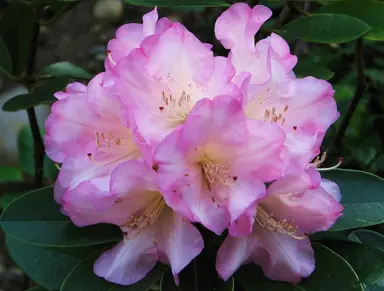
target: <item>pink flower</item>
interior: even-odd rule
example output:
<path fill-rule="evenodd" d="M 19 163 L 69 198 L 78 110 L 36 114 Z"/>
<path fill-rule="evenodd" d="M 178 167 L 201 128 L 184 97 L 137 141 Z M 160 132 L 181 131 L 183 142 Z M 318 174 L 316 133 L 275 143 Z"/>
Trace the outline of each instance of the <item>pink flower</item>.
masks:
<path fill-rule="evenodd" d="M 140 161 L 129 161 L 120 165 L 112 172 L 110 186 L 110 195 L 106 201 L 101 195 L 93 196 L 92 189 L 87 189 L 73 202 L 80 206 L 78 200 L 82 200 L 83 209 L 77 208 L 78 212 L 83 212 L 84 216 L 88 215 L 86 209 L 88 203 L 99 206 L 97 211 L 103 222 L 111 222 L 120 225 L 124 234 L 124 240 L 118 244 L 114 248 L 103 253 L 95 262 L 94 271 L 97 275 L 111 282 L 123 285 L 133 284 L 145 277 L 148 272 L 154 267 L 157 261 L 170 265 L 177 282 L 177 274 L 195 258 L 204 247 L 202 238 L 199 232 L 191 223 L 168 207 L 157 187 L 157 177 L 155 172 Z"/>
<path fill-rule="evenodd" d="M 82 183 L 92 183 L 92 179 L 108 176 L 115 166 L 126 160 L 138 158 L 142 155 L 136 146 L 131 131 L 120 118 L 122 106 L 114 94 L 112 88 L 114 81 L 107 73 L 101 73 L 91 80 L 87 87 L 78 83 L 69 84 L 65 92 L 59 92 L 55 95 L 59 100 L 52 105 L 51 112 L 46 122 L 46 128 L 45 143 L 47 155 L 56 162 L 63 164 L 56 183 L 55 196 L 57 202 L 62 203 L 62 196 L 66 190 L 74 191 Z"/>
<path fill-rule="evenodd" d="M 316 169 L 312 168 L 298 175 L 288 175 L 272 183 L 267 190 L 267 194 L 252 211 L 255 215 L 255 222 L 252 233 L 246 237 L 227 237 L 218 252 L 216 266 L 218 272 L 222 278 L 226 280 L 244 263 L 253 263 L 258 264 L 269 279 L 297 283 L 303 277 L 309 276 L 315 268 L 314 255 L 308 235 L 315 232 L 329 229 L 341 214 L 343 207 L 339 202 L 340 198 L 340 191 L 336 184 L 327 180 L 322 180 Z"/>
<path fill-rule="evenodd" d="M 268 37 L 254 44 L 254 35 L 265 21 L 272 16 L 272 12 L 266 7 L 258 5 L 251 9 L 246 3 L 239 3 L 233 5 L 218 18 L 215 28 L 216 36 L 226 48 L 230 50 L 229 58 L 236 70 L 235 83 L 241 87 L 244 96 L 243 103 L 247 118 L 256 119 L 278 124 L 285 131 L 287 138 L 285 144 L 289 148 L 290 155 L 286 173 L 302 172 L 312 159 L 319 154 L 319 148 L 326 131 L 332 123 L 336 121 L 339 115 L 333 95 L 334 91 L 328 82 L 311 77 L 307 77 L 302 79 L 296 78 L 292 70 L 297 62 L 296 56 L 291 55 L 288 44 L 279 36 L 273 33 Z"/>
<path fill-rule="evenodd" d="M 129 114 L 135 131 L 139 132 L 143 139 L 143 144 L 147 144 L 153 151 L 157 145 L 164 137 L 175 129 L 184 124 L 186 119 L 194 105 L 202 98 L 212 99 L 218 95 L 230 95 L 234 98 L 240 98 L 240 90 L 231 81 L 235 73 L 234 69 L 227 59 L 222 57 L 214 57 L 209 45 L 204 44 L 200 41 L 182 25 L 178 22 L 170 24 L 167 28 L 147 37 L 141 42 L 140 47 L 131 51 L 128 56 L 119 60 L 115 68 L 118 79 L 116 83 L 116 88 L 124 105 L 131 110 Z"/>
<path fill-rule="evenodd" d="M 117 62 L 121 59 L 129 55 L 130 52 L 134 49 L 139 48 L 141 43 L 146 37 L 163 31 L 171 25 L 169 19 L 163 18 L 158 21 L 158 15 L 156 7 L 154 10 L 148 13 L 143 16 L 143 24 L 133 23 L 126 24 L 121 26 L 116 32 L 116 38 L 109 41 L 107 48 L 107 57 L 105 61 L 105 66 L 107 70 L 115 71 L 114 70 Z"/>
<path fill-rule="evenodd" d="M 230 225 L 230 231 L 234 233 L 249 233 L 253 225 L 248 222 L 234 224 L 247 208 L 265 195 L 265 187 L 264 183 L 280 177 L 283 170 L 284 163 L 282 158 L 284 151 L 283 144 L 285 137 L 283 132 L 274 124 L 253 120 L 246 120 L 240 103 L 228 96 L 219 96 L 212 100 L 203 99 L 196 103 L 189 115 L 184 125 L 167 136 L 158 147 L 154 155 L 154 167 L 159 173 L 159 184 L 164 194 L 164 198 L 171 207 L 193 221 L 199 222 L 209 229 L 219 234 Z"/>

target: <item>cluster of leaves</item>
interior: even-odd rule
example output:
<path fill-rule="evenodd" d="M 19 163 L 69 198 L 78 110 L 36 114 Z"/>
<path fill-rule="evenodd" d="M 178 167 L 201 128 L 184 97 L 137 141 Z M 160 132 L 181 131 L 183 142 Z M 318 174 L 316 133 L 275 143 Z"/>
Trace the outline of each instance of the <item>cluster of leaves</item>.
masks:
<path fill-rule="evenodd" d="M 311 291 L 320 290 L 360 290 L 371 291 L 384 290 L 384 236 L 379 232 L 384 220 L 384 180 L 376 175 L 354 170 L 336 170 L 325 173 L 324 177 L 335 181 L 340 185 L 343 196 L 344 214 L 330 231 L 316 234 L 311 237 L 316 255 L 316 270 L 312 276 L 297 285 L 270 281 L 265 278 L 258 267 L 254 265 L 243 266 L 230 280 L 225 283 L 217 277 L 214 266 L 216 251 L 222 240 L 203 230 L 206 247 L 203 253 L 180 274 L 180 286 L 176 287 L 171 273 L 167 267 L 159 264 L 145 279 L 132 286 L 117 286 L 95 276 L 92 269 L 95 258 L 104 250 L 109 248 L 122 238 L 118 228 L 110 225 L 100 225 L 82 228 L 75 227 L 68 218 L 61 213 L 60 208 L 53 200 L 53 185 L 58 172 L 51 160 L 44 156 L 43 170 L 43 188 L 30 192 L 36 172 L 33 150 L 35 145 L 30 127 L 24 127 L 18 135 L 19 167 L 0 167 L 0 207 L 4 209 L 0 219 L 0 225 L 6 236 L 7 249 L 15 262 L 30 278 L 40 286 L 30 290 L 134 291 L 151 290 L 176 291 L 196 291 L 307 290 Z M 340 0 L 296 1 L 262 0 L 249 2 L 252 6 L 258 2 L 271 8 L 275 17 L 269 21 L 261 31 L 262 36 L 275 32 L 290 40 L 295 53 L 299 55 L 299 62 L 295 70 L 298 76 L 313 76 L 331 81 L 336 91 L 335 96 L 343 119 L 350 108 L 350 99 L 361 99 L 345 133 L 342 145 L 333 150 L 336 156 L 343 155 L 345 159 L 344 166 L 368 171 L 383 176 L 384 170 L 383 132 L 378 130 L 382 126 L 384 106 L 381 96 L 384 90 L 384 63 L 381 59 L 384 55 L 384 45 L 378 41 L 384 40 L 384 1 L 374 0 Z M 4 104 L 3 111 L 27 110 L 39 104 L 48 104 L 54 101 L 53 93 L 62 89 L 71 80 L 88 80 L 93 76 L 80 67 L 64 61 L 50 65 L 37 72 L 31 67 L 36 39 L 36 28 L 40 25 L 49 25 L 75 6 L 80 1 L 38 0 L 14 1 L 5 8 L 0 5 L 0 71 L 7 77 L 24 84 L 29 88 L 29 93 L 14 97 Z M 214 20 L 222 10 L 209 8 L 213 6 L 226 8 L 230 4 L 228 0 L 124 0 L 128 4 L 150 6 L 166 6 L 174 12 L 190 15 L 204 21 L 192 21 L 186 25 L 205 41 L 214 43 L 212 35 Z M 340 128 L 340 121 L 330 130 L 324 146 L 334 146 L 333 141 Z M 363 76 L 366 86 L 362 96 L 356 96 L 355 84 Z M 364 58 L 364 70 L 362 76 L 356 73 L 354 58 Z M 356 41 L 363 41 L 365 53 L 355 52 L 354 47 Z"/>

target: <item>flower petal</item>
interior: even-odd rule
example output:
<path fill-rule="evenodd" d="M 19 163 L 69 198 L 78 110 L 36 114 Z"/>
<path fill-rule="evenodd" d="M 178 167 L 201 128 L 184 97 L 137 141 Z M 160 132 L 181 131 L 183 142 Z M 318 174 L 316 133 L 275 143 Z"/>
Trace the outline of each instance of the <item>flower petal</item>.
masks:
<path fill-rule="evenodd" d="M 204 246 L 203 238 L 197 229 L 185 218 L 168 208 L 163 213 L 159 220 L 158 224 L 157 241 L 160 255 L 160 259 L 163 263 L 171 265 L 173 275 L 176 277 L 202 250 Z"/>
<path fill-rule="evenodd" d="M 96 261 L 94 265 L 94 271 L 96 275 L 105 279 L 110 282 L 122 285 L 128 285 L 133 284 L 144 278 L 147 274 L 155 265 L 158 259 L 157 250 L 155 243 L 155 229 L 152 227 L 146 227 L 135 237 L 129 240 L 125 240 L 121 242 L 113 248 L 103 253 Z"/>
<path fill-rule="evenodd" d="M 262 268 L 264 275 L 268 278 L 272 280 L 284 281 L 294 283 L 298 283 L 302 277 L 307 277 L 314 271 L 315 267 L 314 251 L 311 246 L 310 240 L 307 238 L 301 240 L 293 238 L 290 236 L 255 225 L 254 234 L 253 238 L 261 242 L 253 250 L 251 260 Z"/>

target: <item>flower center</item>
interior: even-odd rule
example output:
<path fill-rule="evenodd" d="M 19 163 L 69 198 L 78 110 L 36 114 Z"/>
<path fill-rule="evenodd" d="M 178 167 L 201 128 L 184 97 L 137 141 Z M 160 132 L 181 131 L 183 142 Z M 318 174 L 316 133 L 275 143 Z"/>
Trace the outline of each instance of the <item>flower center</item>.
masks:
<path fill-rule="evenodd" d="M 277 220 L 273 217 L 273 214 L 269 213 L 260 206 L 257 208 L 256 221 L 259 225 L 272 231 L 277 231 L 283 234 L 289 235 L 290 236 L 296 239 L 304 239 L 307 237 L 305 236 L 296 236 L 296 234 L 298 227 L 293 220 L 289 221 L 288 222 L 285 218 L 281 221 Z"/>
<path fill-rule="evenodd" d="M 129 229 L 134 232 L 127 233 L 127 237 L 128 239 L 139 234 L 141 230 L 150 225 L 156 222 L 156 221 L 160 215 L 166 204 L 162 196 L 158 195 L 146 209 L 137 215 L 133 215 L 121 226 Z"/>
<path fill-rule="evenodd" d="M 231 169 L 231 165 L 229 162 L 219 163 L 213 161 L 208 158 L 207 158 L 200 162 L 202 169 L 203 174 L 203 178 L 209 190 L 211 189 L 211 185 L 215 183 L 217 181 L 223 184 L 226 184 L 229 177 L 228 174 L 229 174 Z"/>
<path fill-rule="evenodd" d="M 184 91 L 183 90 L 178 98 L 173 97 L 172 94 L 166 95 L 164 91 L 162 93 L 162 106 L 159 107 L 159 109 L 162 113 L 165 119 L 170 123 L 173 128 L 181 124 L 185 123 L 186 120 L 191 109 L 190 104 L 191 96 Z"/>
<path fill-rule="evenodd" d="M 278 113 L 275 106 L 270 109 L 266 109 L 264 112 L 264 120 L 268 122 L 275 123 L 281 123 L 282 127 L 285 124 L 286 120 L 284 117 L 284 113 L 288 111 L 289 108 L 287 104 L 282 111 L 283 112 Z"/>

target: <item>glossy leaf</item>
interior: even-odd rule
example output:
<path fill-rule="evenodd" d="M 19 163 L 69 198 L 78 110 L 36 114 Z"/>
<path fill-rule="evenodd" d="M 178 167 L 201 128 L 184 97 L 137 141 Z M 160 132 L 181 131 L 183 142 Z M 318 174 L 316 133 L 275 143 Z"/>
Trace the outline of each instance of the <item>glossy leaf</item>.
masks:
<path fill-rule="evenodd" d="M 316 264 L 316 268 L 313 274 L 308 278 L 302 281 L 298 284 L 291 284 L 267 280 L 262 273 L 260 268 L 253 264 L 243 266 L 235 275 L 235 280 L 243 287 L 245 291 L 318 291 L 326 290 L 327 291 L 363 291 L 363 286 L 359 283 L 359 279 L 350 264 L 343 258 L 325 246 L 315 243 L 313 245 L 315 252 Z"/>
<path fill-rule="evenodd" d="M 342 203 L 344 208 L 343 214 L 331 229 L 332 230 L 341 230 L 368 226 L 378 224 L 384 222 L 384 179 L 369 173 L 360 171 L 352 170 L 339 169 L 335 170 L 322 172 L 322 177 L 336 182 L 340 187 L 342 195 Z"/>
<path fill-rule="evenodd" d="M 134 5 L 145 6 L 157 6 L 162 7 L 160 6 L 170 7 L 185 6 L 183 7 L 190 6 L 204 6 L 208 7 L 223 6 L 229 6 L 229 5 L 226 1 L 222 0 L 180 0 L 176 1 L 162 0 L 124 0 L 125 3 Z"/>
<path fill-rule="evenodd" d="M 357 39 L 369 31 L 370 27 L 364 22 L 354 17 L 336 14 L 314 14 L 316 15 L 306 16 L 293 21 L 285 25 L 282 29 L 287 37 L 292 38 L 298 38 L 308 42 L 325 43 L 345 43 Z"/>
<path fill-rule="evenodd" d="M 384 40 L 384 3 L 379 1 L 373 0 L 343 0 L 345 1 L 340 1 L 324 6 L 317 10 L 317 12 L 322 13 L 335 13 L 347 15 L 355 17 L 367 23 L 372 29 L 366 34 L 365 38 L 373 40 Z"/>
<path fill-rule="evenodd" d="M 102 278 L 96 276 L 93 272 L 93 265 L 95 260 L 99 254 L 96 254 L 79 263 L 73 270 L 65 280 L 62 285 L 60 291 L 73 291 L 75 290 L 88 291 L 145 291 L 149 290 L 151 286 L 159 280 L 167 268 L 165 265 L 157 264 L 153 270 L 143 279 L 137 283 L 132 285 L 126 286 L 122 286 L 118 285 L 108 282 Z"/>
<path fill-rule="evenodd" d="M 368 283 L 376 283 L 384 277 L 384 251 L 382 251 L 372 247 L 358 243 L 352 242 L 345 242 L 333 240 L 334 241 L 327 241 L 326 244 L 327 246 L 347 260 L 356 272 L 358 276 L 363 282 Z"/>
<path fill-rule="evenodd" d="M 358 230 L 354 230 L 349 236 L 349 239 L 353 241 L 362 243 L 381 250 L 382 251 L 384 251 L 384 235 L 381 234 L 373 231 L 362 229 Z"/>
<path fill-rule="evenodd" d="M 63 77 L 59 78 L 56 78 L 46 81 L 36 88 L 34 92 L 29 93 L 16 96 L 10 99 L 4 104 L 2 110 L 12 112 L 22 110 L 39 105 L 40 104 L 44 104 L 51 103 L 55 101 L 54 95 L 57 91 L 61 91 L 69 82 L 69 77 Z"/>
<path fill-rule="evenodd" d="M 69 62 L 58 62 L 60 63 L 55 63 L 47 66 L 42 69 L 42 72 L 56 77 L 68 77 L 84 79 L 91 79 L 92 75 L 82 68 L 75 65 Z"/>
<path fill-rule="evenodd" d="M 312 76 L 320 79 L 327 80 L 329 79 L 335 74 L 327 68 L 323 66 L 315 64 L 309 61 L 303 60 L 299 60 L 298 64 L 295 66 L 294 71 L 297 76 L 298 77 L 303 78 L 301 77 Z"/>
<path fill-rule="evenodd" d="M 25 193 L 12 192 L 14 193 L 2 193 L 0 197 L 0 209 L 4 209 L 11 203 L 16 199 Z"/>
<path fill-rule="evenodd" d="M 28 245 L 18 241 L 6 235 L 6 245 L 10 255 L 17 265 L 34 281 L 48 290 L 58 290 L 66 277 L 77 264 L 78 261 L 68 256 L 51 249 L 47 248 Z"/>
<path fill-rule="evenodd" d="M 70 247 L 94 245 L 117 241 L 121 239 L 120 229 L 116 226 L 99 224 L 98 225 L 80 228 L 72 224 L 68 217 L 64 216 L 60 211 L 60 207 L 53 199 L 53 187 L 46 187 L 26 194 L 12 202 L 5 210 L 0 218 L 0 224 L 5 233 L 10 236 L 25 243 L 40 246 L 63 247 Z"/>
<path fill-rule="evenodd" d="M 364 289 L 366 291 L 384 291 L 384 287 L 382 287 L 376 284 L 365 284 Z"/>

